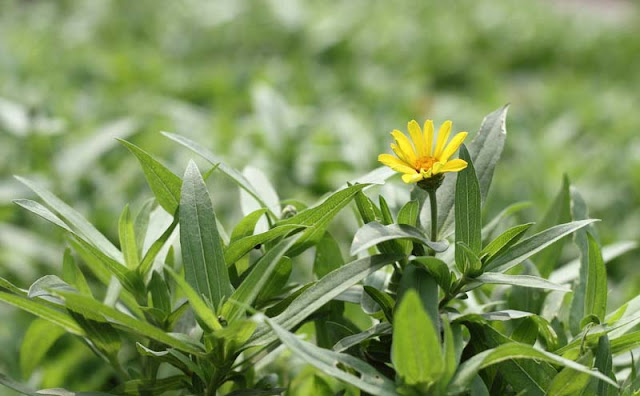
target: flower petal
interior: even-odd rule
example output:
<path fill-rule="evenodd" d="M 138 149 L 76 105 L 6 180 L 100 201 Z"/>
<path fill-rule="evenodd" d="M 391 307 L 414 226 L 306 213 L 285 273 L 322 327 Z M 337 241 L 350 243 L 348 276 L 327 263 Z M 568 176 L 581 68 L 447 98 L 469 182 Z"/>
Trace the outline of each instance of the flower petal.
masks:
<path fill-rule="evenodd" d="M 380 154 L 378 157 L 378 161 L 391 168 L 392 170 L 403 173 L 415 173 L 416 171 L 402 160 L 393 156 L 389 154 Z"/>
<path fill-rule="evenodd" d="M 465 132 L 458 132 L 453 138 L 447 145 L 440 157 L 437 157 L 440 162 L 446 162 L 458 149 L 469 133 Z"/>
<path fill-rule="evenodd" d="M 431 120 L 426 120 L 424 124 L 424 126 L 423 131 L 426 144 L 426 148 L 427 156 L 432 156 L 433 138 L 434 134 L 434 130 L 433 121 Z"/>
<path fill-rule="evenodd" d="M 402 176 L 402 180 L 407 184 L 412 183 L 416 183 L 420 181 L 424 178 L 422 174 L 420 173 L 415 173 L 413 174 L 406 174 Z"/>
<path fill-rule="evenodd" d="M 432 166 L 431 171 L 432 169 L 432 174 L 435 175 L 442 172 L 441 171 L 441 170 L 444 164 L 443 162 L 435 162 Z"/>
<path fill-rule="evenodd" d="M 440 170 L 440 173 L 449 172 L 455 172 L 460 171 L 466 168 L 467 166 L 467 162 L 461 159 L 455 159 L 445 163 Z"/>
<path fill-rule="evenodd" d="M 395 144 L 393 143 L 389 145 L 391 148 L 400 160 L 408 164 L 408 162 L 406 158 L 405 157 L 404 152 Z"/>
<path fill-rule="evenodd" d="M 390 133 L 394 138 L 398 147 L 403 155 L 398 157 L 404 157 L 405 162 L 409 163 L 414 164 L 416 160 L 416 154 L 410 141 L 408 137 L 398 130 L 395 130 Z"/>
<path fill-rule="evenodd" d="M 417 157 L 425 157 L 431 154 L 427 152 L 426 149 L 425 139 L 423 134 L 418 123 L 414 119 L 408 123 L 408 129 L 416 151 Z"/>
<path fill-rule="evenodd" d="M 434 152 L 434 157 L 439 159 L 441 155 L 449 136 L 451 130 L 452 122 L 448 120 L 441 125 L 439 130 L 437 138 L 437 143 Z"/>

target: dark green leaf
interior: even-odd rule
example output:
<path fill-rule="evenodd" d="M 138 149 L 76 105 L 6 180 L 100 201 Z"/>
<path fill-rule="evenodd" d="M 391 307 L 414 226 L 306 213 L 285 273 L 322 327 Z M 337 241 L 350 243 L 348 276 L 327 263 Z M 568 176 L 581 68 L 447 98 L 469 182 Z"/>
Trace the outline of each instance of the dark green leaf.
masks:
<path fill-rule="evenodd" d="M 460 146 L 459 157 L 468 163 L 467 167 L 458 173 L 456 185 L 455 202 L 455 240 L 456 244 L 455 257 L 456 264 L 464 262 L 467 254 L 459 247 L 458 242 L 464 243 L 470 250 L 474 254 L 479 256 L 482 248 L 481 229 L 481 202 L 480 189 L 471 157 L 465 145 Z"/>

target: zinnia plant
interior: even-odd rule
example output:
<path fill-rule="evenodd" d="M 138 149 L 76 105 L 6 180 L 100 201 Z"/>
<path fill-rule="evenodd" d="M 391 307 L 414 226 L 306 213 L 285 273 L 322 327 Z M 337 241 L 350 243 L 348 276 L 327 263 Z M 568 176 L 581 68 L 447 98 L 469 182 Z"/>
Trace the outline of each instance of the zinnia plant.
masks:
<path fill-rule="evenodd" d="M 76 393 L 59 389 L 40 389 L 37 394 L 52 395 L 335 395 L 630 395 L 638 393 L 637 362 L 630 352 L 640 347 L 640 307 L 638 297 L 615 309 L 608 309 L 606 263 L 632 247 L 603 250 L 581 194 L 566 179 L 541 223 L 513 223 L 523 204 L 514 204 L 488 220 L 483 215 L 494 171 L 506 141 L 506 106 L 487 116 L 473 140 L 463 146 L 467 133 L 459 132 L 449 141 L 452 124 L 446 120 L 435 137 L 433 123 L 427 119 L 422 130 L 415 120 L 408 123 L 409 136 L 393 130 L 395 156 L 381 153 L 379 161 L 401 174 L 405 185 L 388 179 L 392 174 L 377 171 L 330 194 L 315 204 L 280 199 L 266 180 L 247 177 L 195 142 L 173 133 L 164 135 L 209 162 L 203 171 L 192 161 L 180 177 L 147 152 L 130 142 L 121 141 L 139 162 L 154 198 L 135 212 L 125 207 L 118 221 L 119 238 L 116 245 L 77 212 L 36 182 L 19 178 L 40 197 L 40 202 L 21 198 L 14 202 L 62 229 L 68 236 L 60 273 L 40 278 L 26 290 L 0 278 L 0 300 L 37 316 L 21 343 L 25 385 L 0 375 L 0 383 L 32 396 L 39 377 L 31 376 L 55 341 L 67 333 L 87 346 L 111 375 L 96 392 Z M 220 223 L 205 181 L 224 174 L 258 210 L 247 211 L 235 225 Z M 352 202 L 359 225 L 346 256 L 331 232 L 330 222 Z M 386 182 L 398 189 L 413 188 L 409 202 L 390 203 L 381 195 L 374 201 L 377 186 Z M 573 244 L 574 258 L 563 253 L 563 246 Z M 268 225 L 264 231 L 255 226 L 261 221 Z M 309 271 L 293 271 L 306 265 Z"/>

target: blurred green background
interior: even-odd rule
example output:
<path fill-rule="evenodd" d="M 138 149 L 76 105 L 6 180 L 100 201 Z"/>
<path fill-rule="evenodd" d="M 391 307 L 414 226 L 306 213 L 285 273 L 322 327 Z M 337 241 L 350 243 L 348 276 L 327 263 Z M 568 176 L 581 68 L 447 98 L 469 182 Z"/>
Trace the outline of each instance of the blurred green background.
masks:
<path fill-rule="evenodd" d="M 509 203 L 529 199 L 534 205 L 523 217 L 539 220 L 566 172 L 588 202 L 593 217 L 604 219 L 598 226 L 602 241 L 637 240 L 640 233 L 640 3 L 636 1 L 396 1 L 305 1 L 301 0 L 169 1 L 49 1 L 3 0 L 0 7 L 0 275 L 22 286 L 60 268 L 64 240 L 53 228 L 17 209 L 10 200 L 31 195 L 11 177 L 15 173 L 39 180 L 88 217 L 115 242 L 118 216 L 126 201 L 137 207 L 151 195 L 135 160 L 114 138 L 127 138 L 152 153 L 181 175 L 190 154 L 158 133 L 162 130 L 180 133 L 208 147 L 238 169 L 250 164 L 265 171 L 283 198 L 300 198 L 308 202 L 377 166 L 377 153 L 387 152 L 392 128 L 405 130 L 408 119 L 454 120 L 454 130 L 476 131 L 484 115 L 510 101 L 509 137 L 486 210 L 488 217 Z M 93 360 L 87 348 L 60 348 L 73 357 L 58 358 L 69 365 L 51 364 L 30 382 L 78 389 L 89 388 L 103 379 L 98 369 L 85 378 L 73 374 L 73 367 Z M 16 356 L 22 334 L 31 318 L 1 306 L 0 370 L 21 379 Z M 613 302 L 640 293 L 637 251 L 609 264 Z M 239 219 L 237 191 L 228 181 L 213 180 L 212 192 L 218 214 L 229 228 Z"/>

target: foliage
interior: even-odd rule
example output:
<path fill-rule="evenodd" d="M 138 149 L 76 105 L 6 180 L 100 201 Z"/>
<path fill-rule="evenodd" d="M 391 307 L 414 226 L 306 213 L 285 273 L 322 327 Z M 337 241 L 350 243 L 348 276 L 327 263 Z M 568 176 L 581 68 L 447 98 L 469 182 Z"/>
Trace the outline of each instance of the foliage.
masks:
<path fill-rule="evenodd" d="M 501 216 L 482 227 L 481 210 L 506 138 L 506 107 L 488 115 L 469 147 L 462 146 L 460 155 L 469 165 L 442 185 L 441 216 L 430 220 L 428 204 L 410 200 L 395 217 L 381 195 L 379 207 L 367 195 L 375 183 L 350 183 L 309 208 L 278 208 L 269 202 L 275 191 L 266 178 L 255 183 L 193 141 L 186 145 L 212 163 L 204 176 L 192 160 L 181 179 L 145 150 L 123 141 L 136 157 L 157 203 L 143 206 L 134 216 L 127 205 L 119 219 L 119 249 L 78 212 L 34 181 L 18 178 L 39 195 L 45 205 L 22 198 L 15 203 L 64 230 L 74 251 L 65 251 L 61 276 L 46 275 L 25 290 L 0 277 L 0 300 L 37 316 L 23 340 L 21 366 L 26 376 L 37 368 L 58 339 L 71 335 L 89 347 L 108 371 L 108 380 L 95 389 L 116 395 L 185 394 L 278 394 L 302 387 L 288 382 L 273 359 L 300 359 L 319 370 L 303 389 L 314 394 L 338 390 L 375 395 L 538 394 L 634 394 L 638 388 L 635 362 L 614 365 L 612 361 L 640 346 L 636 328 L 640 320 L 640 305 L 634 299 L 607 315 L 607 280 L 603 251 L 581 195 L 566 180 L 541 227 L 530 233 L 531 223 L 508 228 Z M 205 179 L 222 175 L 230 176 L 241 191 L 247 192 L 259 208 L 247 213 L 230 234 L 217 219 Z M 361 227 L 355 234 L 351 249 L 352 261 L 345 263 L 327 228 L 332 220 L 352 201 Z M 579 256 L 575 275 L 557 283 L 552 280 L 561 269 L 558 254 L 548 254 L 572 234 Z M 314 270 L 317 280 L 301 283 L 291 277 L 292 269 L 311 248 L 315 251 Z M 36 392 L 4 376 L 1 383 L 25 395 Z M 430 240 L 424 233 L 425 222 L 438 221 L 438 231 Z M 281 343 L 293 354 L 287 358 L 277 346 Z M 44 389 L 37 394 L 59 394 L 60 390 Z M 170 217 L 156 230 L 158 216 Z M 257 229 L 262 218 L 267 224 L 265 231 Z M 179 142 L 186 142 L 176 135 L 169 136 Z"/>

